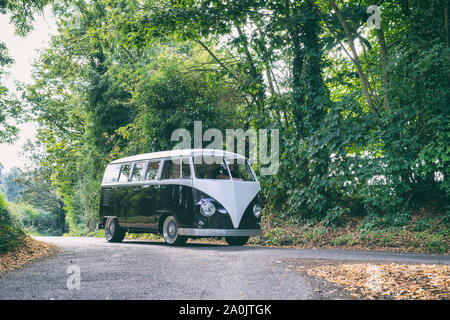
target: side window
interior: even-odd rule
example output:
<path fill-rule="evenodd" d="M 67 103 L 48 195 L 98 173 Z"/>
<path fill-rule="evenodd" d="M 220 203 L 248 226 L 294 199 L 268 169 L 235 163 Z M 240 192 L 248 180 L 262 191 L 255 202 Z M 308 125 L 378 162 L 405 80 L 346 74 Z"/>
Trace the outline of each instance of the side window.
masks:
<path fill-rule="evenodd" d="M 160 165 L 160 161 L 159 160 L 157 161 L 151 161 L 149 162 L 146 176 L 145 180 L 153 180 L 157 179 L 159 169 Z"/>
<path fill-rule="evenodd" d="M 190 163 L 189 158 L 183 158 L 182 163 L 182 179 L 191 178 L 191 176 Z"/>
<path fill-rule="evenodd" d="M 131 164 L 126 164 L 122 165 L 122 168 L 119 179 L 119 182 L 128 182 L 129 176 L 130 178 L 131 168 Z"/>
<path fill-rule="evenodd" d="M 161 179 L 179 179 L 180 177 L 180 161 L 174 161 L 168 159 L 164 161 L 164 165 Z"/>
<path fill-rule="evenodd" d="M 145 162 L 137 162 L 134 167 L 133 170 L 132 181 L 140 181 L 144 180 L 145 168 Z"/>
<path fill-rule="evenodd" d="M 108 165 L 105 171 L 102 183 L 110 183 L 117 182 L 121 166 L 120 164 L 116 164 L 114 165 Z"/>
<path fill-rule="evenodd" d="M 227 158 L 226 161 L 227 163 L 233 180 L 244 181 L 254 181 L 254 179 L 252 175 L 247 161 L 243 162 L 238 160 L 241 160 L 239 159 L 231 158 Z"/>
<path fill-rule="evenodd" d="M 230 179 L 228 171 L 222 157 L 198 156 L 194 158 L 194 168 L 195 176 L 200 179 L 211 179 L 228 180 Z"/>

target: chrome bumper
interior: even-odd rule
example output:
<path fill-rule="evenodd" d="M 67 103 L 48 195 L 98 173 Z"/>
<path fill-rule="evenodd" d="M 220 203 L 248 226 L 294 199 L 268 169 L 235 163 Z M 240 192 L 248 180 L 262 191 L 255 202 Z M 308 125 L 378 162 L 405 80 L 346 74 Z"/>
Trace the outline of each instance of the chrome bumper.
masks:
<path fill-rule="evenodd" d="M 262 234 L 262 230 L 258 229 L 208 229 L 186 228 L 179 228 L 178 233 L 179 235 L 190 236 L 211 237 L 234 236 L 257 236 Z"/>

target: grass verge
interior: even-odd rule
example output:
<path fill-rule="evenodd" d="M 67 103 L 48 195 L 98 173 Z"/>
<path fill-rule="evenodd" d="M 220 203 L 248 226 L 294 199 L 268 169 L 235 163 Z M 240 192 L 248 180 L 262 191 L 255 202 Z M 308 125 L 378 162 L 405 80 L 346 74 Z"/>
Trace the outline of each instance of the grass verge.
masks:
<path fill-rule="evenodd" d="M 282 247 L 323 248 L 360 249 L 391 251 L 402 251 L 424 253 L 448 254 L 450 249 L 450 226 L 443 218 L 434 218 L 423 216 L 413 217 L 410 222 L 400 226 L 388 226 L 375 223 L 371 220 L 360 218 L 351 218 L 344 226 L 336 227 L 325 226 L 323 222 L 300 224 L 294 221 L 276 219 L 265 216 L 263 220 L 263 235 L 250 239 L 249 244 Z"/>

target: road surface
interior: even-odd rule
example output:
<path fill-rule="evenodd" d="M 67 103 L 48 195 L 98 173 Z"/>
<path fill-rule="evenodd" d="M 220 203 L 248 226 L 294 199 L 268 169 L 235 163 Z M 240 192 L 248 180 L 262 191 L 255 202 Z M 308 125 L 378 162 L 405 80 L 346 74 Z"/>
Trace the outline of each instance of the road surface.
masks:
<path fill-rule="evenodd" d="M 101 238 L 52 237 L 37 237 L 37 239 L 58 245 L 60 250 L 59 254 L 44 260 L 35 262 L 19 270 L 12 271 L 0 278 L 0 299 L 194 299 L 317 299 L 344 299 L 349 298 L 343 290 L 333 290 L 322 280 L 314 279 L 295 270 L 289 263 L 296 261 L 300 264 L 319 259 L 347 262 L 352 261 L 413 263 L 433 263 L 450 264 L 450 256 L 359 251 L 287 249 L 248 246 L 240 247 L 206 244 L 189 244 L 185 247 L 171 247 L 156 241 L 144 241 L 126 240 L 122 243 L 110 243 Z"/>

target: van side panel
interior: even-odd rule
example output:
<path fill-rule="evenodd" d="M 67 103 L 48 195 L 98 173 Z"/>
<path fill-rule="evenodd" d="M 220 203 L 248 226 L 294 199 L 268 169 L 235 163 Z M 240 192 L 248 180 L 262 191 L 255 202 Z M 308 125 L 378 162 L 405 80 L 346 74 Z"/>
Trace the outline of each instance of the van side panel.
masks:
<path fill-rule="evenodd" d="M 174 206 L 175 204 L 174 210 L 177 221 L 180 227 L 190 227 L 194 226 L 195 220 L 195 205 L 193 197 L 193 190 L 192 186 L 180 185 L 176 185 L 174 192 Z"/>
<path fill-rule="evenodd" d="M 123 208 L 123 198 L 128 198 L 126 195 L 127 191 L 125 187 L 111 186 L 101 186 L 100 205 L 100 221 L 104 221 L 106 218 L 104 217 L 111 217 L 109 216 L 117 217 L 120 226 L 126 226 L 126 212 Z"/>
<path fill-rule="evenodd" d="M 150 230 L 155 232 L 157 229 L 157 219 L 156 212 L 158 205 L 157 201 L 159 188 L 158 185 L 149 183 L 150 184 L 143 184 L 133 185 L 131 188 L 131 196 L 127 211 L 127 226 L 146 231 Z"/>

